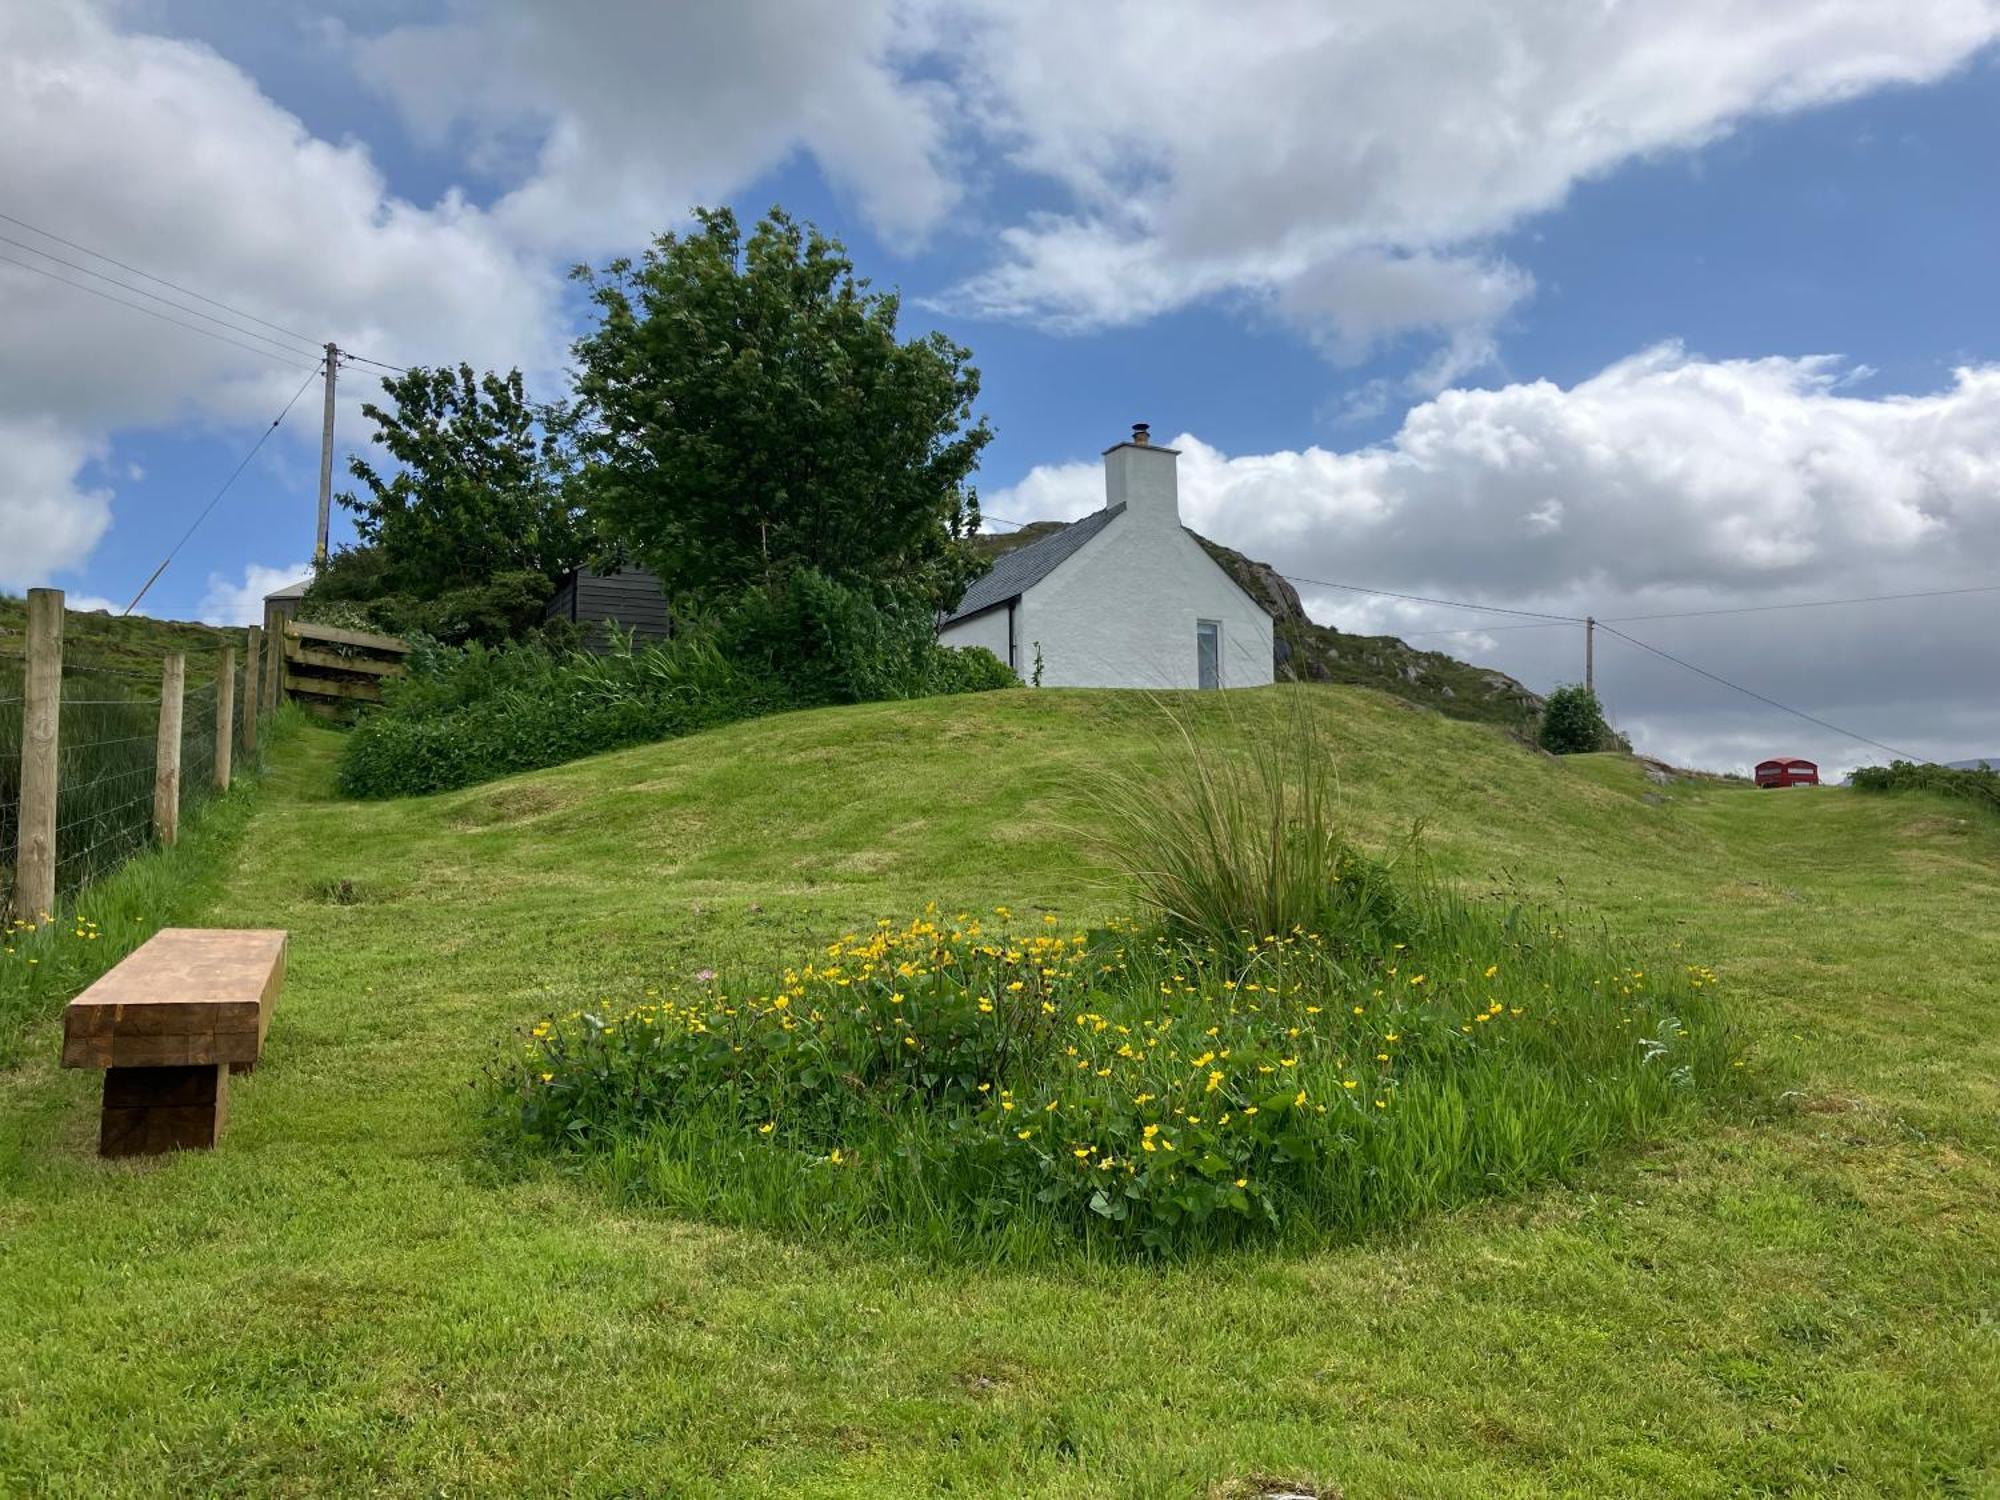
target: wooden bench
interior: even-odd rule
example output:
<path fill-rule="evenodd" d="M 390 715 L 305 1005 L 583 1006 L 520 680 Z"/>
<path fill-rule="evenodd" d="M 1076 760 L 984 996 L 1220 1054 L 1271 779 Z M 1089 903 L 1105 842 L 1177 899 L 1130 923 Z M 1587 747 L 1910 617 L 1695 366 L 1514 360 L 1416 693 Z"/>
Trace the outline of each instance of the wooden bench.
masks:
<path fill-rule="evenodd" d="M 287 934 L 279 930 L 162 929 L 70 1003 L 66 1010 L 62 1066 L 105 1069 L 99 1153 L 117 1157 L 213 1147 L 226 1119 L 229 1072 L 246 1070 L 258 1061 L 285 966 Z"/>

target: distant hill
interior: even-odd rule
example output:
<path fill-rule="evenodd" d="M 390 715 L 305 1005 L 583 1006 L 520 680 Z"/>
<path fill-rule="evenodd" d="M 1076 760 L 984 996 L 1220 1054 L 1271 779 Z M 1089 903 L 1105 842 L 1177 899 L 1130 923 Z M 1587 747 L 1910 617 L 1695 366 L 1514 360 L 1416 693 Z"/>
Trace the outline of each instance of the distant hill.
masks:
<path fill-rule="evenodd" d="M 1950 768 L 1967 770 L 1990 769 L 2000 770 L 2000 753 L 1993 756 L 1943 763 Z"/>
<path fill-rule="evenodd" d="M 1310 620 L 1295 589 L 1270 566 L 1190 532 L 1243 589 L 1272 613 L 1281 661 L 1279 679 L 1349 684 L 1377 689 L 1458 719 L 1495 724 L 1528 733 L 1540 713 L 1542 699 L 1515 680 L 1495 670 L 1474 667 L 1442 653 L 1419 650 L 1392 636 L 1352 635 Z M 980 550 L 993 559 L 1061 529 L 1065 523 L 1044 520 L 1001 535 L 983 535 L 973 539 Z"/>

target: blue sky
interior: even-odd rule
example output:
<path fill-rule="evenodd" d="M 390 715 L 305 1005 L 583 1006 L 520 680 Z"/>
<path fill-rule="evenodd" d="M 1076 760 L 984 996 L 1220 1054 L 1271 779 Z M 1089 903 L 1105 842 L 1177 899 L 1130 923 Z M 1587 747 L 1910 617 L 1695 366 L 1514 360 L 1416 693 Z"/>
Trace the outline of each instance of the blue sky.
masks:
<path fill-rule="evenodd" d="M 398 362 L 520 363 L 553 396 L 577 309 L 559 269 L 636 247 L 693 201 L 786 206 L 844 238 L 866 275 L 904 291 L 908 329 L 940 327 L 975 350 L 997 436 L 978 481 L 990 512 L 1028 521 L 1093 505 L 1095 453 L 1138 418 L 1195 441 L 1182 473 L 1189 522 L 1294 574 L 1571 614 L 1714 608 L 1989 583 L 1978 549 L 2000 533 L 2000 394 L 1954 374 L 2000 360 L 1995 7 L 1957 4 L 1888 30 L 1865 7 L 1773 5 L 1755 37 L 1718 6 L 1580 41 L 1565 6 L 1526 6 L 1498 39 L 1534 95 L 1493 82 L 1491 18 L 1411 30 L 1395 9 L 1356 3 L 1330 36 L 1311 6 L 1251 7 L 1304 61 L 1204 32 L 1202 8 L 1136 7 L 1145 47 L 1120 67 L 1128 27 L 952 3 L 857 8 L 837 33 L 800 36 L 795 11 L 685 22 L 672 9 L 608 6 L 568 37 L 539 5 L 436 9 L 419 23 L 372 3 L 321 10 L 161 4 L 118 9 L 0 6 L 0 84 L 26 102 L 81 58 L 103 70 L 105 97 L 71 91 L 62 161 L 37 161 L 27 121 L 0 140 L 0 210 L 308 334 Z M 0 410 L 43 445 L 11 480 L 22 507 L 0 586 L 47 582 L 121 604 L 161 559 L 303 376 L 0 264 L 0 302 L 37 322 Z M 1868 736 L 1940 758 L 2000 751 L 2000 719 L 1962 689 L 1991 665 L 1959 643 L 1994 636 L 1996 596 L 1820 613 L 1656 625 L 1654 642 Z M 146 600 L 161 615 L 228 614 L 310 550 L 320 390 L 316 382 Z M 1871 752 L 1635 654 L 1606 695 L 1652 749 L 1728 766 L 1772 748 L 1864 760 Z M 1544 687 L 1576 672 L 1566 631 L 1420 637 Z M 1413 635 L 1479 624 L 1481 616 L 1306 588 L 1320 619 Z M 366 370 L 343 371 L 341 455 L 365 437 Z M 1921 672 L 1896 657 L 1895 640 L 1930 653 Z"/>

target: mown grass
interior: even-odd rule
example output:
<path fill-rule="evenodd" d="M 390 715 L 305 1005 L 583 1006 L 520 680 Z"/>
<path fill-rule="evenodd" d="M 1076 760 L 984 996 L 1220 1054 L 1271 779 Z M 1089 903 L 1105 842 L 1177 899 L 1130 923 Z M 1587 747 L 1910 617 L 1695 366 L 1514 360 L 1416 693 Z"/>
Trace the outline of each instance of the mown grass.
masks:
<path fill-rule="evenodd" d="M 64 798 L 58 826 L 102 826 L 91 860 L 60 863 L 59 872 L 73 875 L 54 913 L 11 919 L 0 931 L 0 1070 L 20 1060 L 24 1034 L 157 931 L 206 906 L 219 891 L 255 805 L 257 764 L 246 756 L 228 793 L 218 793 L 207 779 L 186 788 L 180 836 L 172 847 L 149 843 L 149 815 L 135 827 L 108 802 L 92 813 L 93 799 L 107 795 L 87 782 Z M 298 711 L 287 709 L 266 722 L 261 748 L 268 755 L 299 727 Z M 88 872 L 109 871 L 97 880 L 76 880 L 79 865 Z"/>
<path fill-rule="evenodd" d="M 1754 1062 L 1789 1069 L 1791 1097 L 1770 1117 L 1704 1123 L 1567 1174 L 1562 1183 L 1314 1252 L 1239 1252 L 1188 1265 L 1081 1261 L 1052 1269 L 951 1266 L 726 1227 L 626 1204 L 547 1166 L 500 1173 L 486 1157 L 475 1089 L 497 1032 L 555 1010 L 636 1000 L 664 975 L 737 968 L 936 899 L 1103 921 L 1129 908 L 1134 892 L 1077 839 L 1090 767 L 1147 769 L 1152 709 L 1108 694 L 1013 693 L 782 716 L 419 802 L 351 805 L 329 795 L 335 736 L 310 730 L 281 761 L 207 920 L 290 927 L 294 958 L 263 1066 L 237 1083 L 224 1149 L 139 1168 L 94 1160 L 95 1078 L 56 1070 L 51 1024 L 0 1087 L 0 1489 L 45 1494 L 362 1493 L 1199 1495 L 1234 1475 L 1307 1478 L 1357 1494 L 1978 1494 L 1993 1486 L 2000 1234 L 2000 1054 L 1990 1009 L 2000 828 L 1927 798 L 1776 797 L 1703 783 L 1657 788 L 1615 756 L 1554 761 L 1367 693 L 1318 689 L 1352 827 L 1378 847 L 1423 817 L 1439 869 L 1466 891 L 1588 907 L 1618 941 L 1717 970 Z"/>

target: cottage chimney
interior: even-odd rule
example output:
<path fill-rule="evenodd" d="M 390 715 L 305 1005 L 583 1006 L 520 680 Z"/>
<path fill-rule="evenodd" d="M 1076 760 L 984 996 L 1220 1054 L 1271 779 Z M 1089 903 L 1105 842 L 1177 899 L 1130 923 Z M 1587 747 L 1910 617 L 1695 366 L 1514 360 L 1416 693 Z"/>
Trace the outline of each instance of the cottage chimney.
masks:
<path fill-rule="evenodd" d="M 1178 450 L 1151 444 L 1149 423 L 1134 423 L 1131 438 L 1104 451 L 1107 506 L 1125 505 L 1127 515 L 1144 522 L 1178 526 L 1177 464 Z"/>

